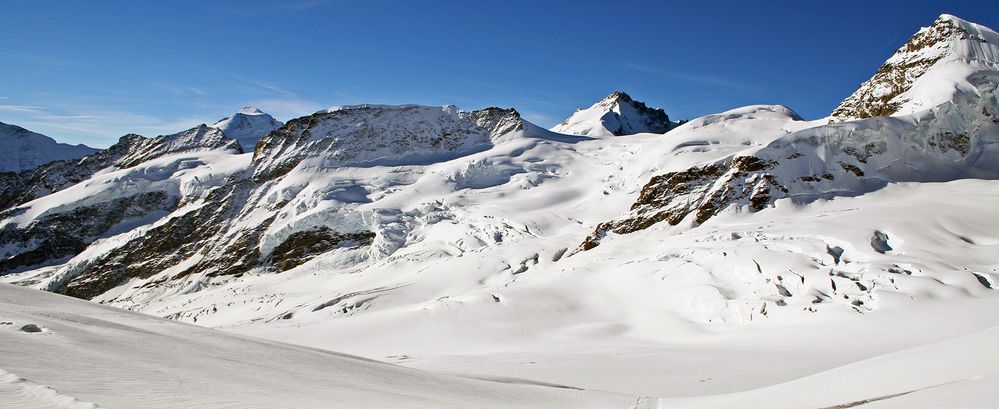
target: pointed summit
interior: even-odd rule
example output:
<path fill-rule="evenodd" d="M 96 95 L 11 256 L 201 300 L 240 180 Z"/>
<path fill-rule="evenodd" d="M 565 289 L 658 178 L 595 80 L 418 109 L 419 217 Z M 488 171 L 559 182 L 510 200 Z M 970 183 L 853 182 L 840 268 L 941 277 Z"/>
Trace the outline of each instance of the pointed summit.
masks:
<path fill-rule="evenodd" d="M 977 71 L 999 69 L 999 34 L 988 28 L 944 13 L 928 27 L 920 29 L 879 68 L 872 78 L 865 82 L 832 112 L 833 117 L 843 120 L 866 118 L 876 116 L 903 115 L 931 108 L 952 99 L 955 93 L 966 86 L 968 76 Z"/>
<path fill-rule="evenodd" d="M 230 117 L 223 118 L 211 126 L 222 131 L 227 137 L 238 140 L 240 144 L 245 152 L 254 152 L 256 142 L 268 133 L 281 127 L 283 123 L 274 119 L 271 115 L 265 113 L 253 106 L 245 106 L 238 112 Z"/>
<path fill-rule="evenodd" d="M 563 122 L 551 128 L 551 131 L 567 134 L 604 137 L 626 135 L 640 133 L 664 133 L 675 126 L 662 108 L 650 108 L 643 103 L 635 100 L 625 92 L 615 91 L 600 101 L 586 109 L 578 110 Z"/>
<path fill-rule="evenodd" d="M 266 114 L 257 108 L 253 106 L 247 106 L 243 107 L 239 112 L 239 114 L 250 115 L 266 115 Z"/>

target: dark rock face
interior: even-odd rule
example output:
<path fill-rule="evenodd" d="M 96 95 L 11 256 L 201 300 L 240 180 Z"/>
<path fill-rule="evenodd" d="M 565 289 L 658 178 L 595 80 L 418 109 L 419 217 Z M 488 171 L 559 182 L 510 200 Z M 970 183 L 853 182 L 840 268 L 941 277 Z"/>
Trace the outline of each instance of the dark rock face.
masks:
<path fill-rule="evenodd" d="M 693 214 L 695 224 L 703 223 L 732 203 L 747 202 L 754 211 L 761 209 L 788 191 L 775 176 L 766 172 L 777 166 L 778 162 L 765 160 L 751 156 L 734 157 L 729 163 L 721 163 L 692 168 L 685 171 L 668 173 L 654 177 L 645 185 L 627 217 L 611 222 L 601 223 L 583 242 L 575 252 L 596 248 L 607 232 L 626 234 L 645 229 L 662 221 L 676 226 L 689 215 Z"/>
<path fill-rule="evenodd" d="M 68 211 L 41 217 L 25 227 L 20 228 L 8 223 L 0 232 L 0 247 L 19 249 L 5 254 L 0 262 L 0 275 L 28 267 L 42 265 L 48 261 L 73 256 L 81 252 L 95 239 L 119 223 L 140 218 L 154 211 L 171 209 L 176 206 L 177 199 L 159 190 L 121 198 L 99 204 L 78 207 Z"/>
<path fill-rule="evenodd" d="M 651 133 L 665 133 L 674 127 L 679 125 L 671 122 L 669 117 L 665 111 L 661 108 L 653 108 L 649 107 L 643 102 L 635 100 L 626 93 L 620 91 L 616 91 L 607 98 L 615 98 L 624 103 L 630 104 L 637 111 L 641 114 L 641 122 Z M 619 125 L 617 129 L 609 130 L 615 135 L 619 136 L 633 133 L 631 130 Z"/>
<path fill-rule="evenodd" d="M 97 259 L 78 267 L 62 286 L 51 290 L 79 298 L 92 298 L 117 286 L 131 278 L 148 278 L 170 267 L 203 251 L 213 243 L 223 242 L 223 230 L 246 197 L 248 185 L 245 181 L 214 191 L 207 200 L 209 204 L 173 219 Z M 259 251 L 255 248 L 260 236 L 271 220 L 268 220 L 256 229 L 244 231 L 230 245 L 224 246 L 225 250 L 218 258 L 204 260 L 176 274 L 173 278 L 179 278 L 212 266 L 216 275 L 233 275 L 240 274 L 256 266 L 259 260 Z"/>
<path fill-rule="evenodd" d="M 586 136 L 607 136 L 606 133 L 617 136 L 627 135 L 639 133 L 664 133 L 680 125 L 670 121 L 669 117 L 662 108 L 652 108 L 621 91 L 616 91 L 586 109 L 579 110 L 559 124 L 551 128 L 552 131 L 561 133 Z M 593 118 L 599 118 L 599 124 L 595 123 Z"/>
<path fill-rule="evenodd" d="M 6 250 L 0 256 L 0 275 L 74 256 L 81 252 L 96 239 L 101 237 L 117 225 L 143 218 L 155 212 L 167 213 L 175 209 L 180 201 L 176 193 L 160 190 L 153 190 L 127 196 L 113 198 L 102 202 L 72 207 L 68 210 L 53 209 L 53 213 L 44 215 L 21 228 L 7 223 L 0 232 L 0 246 Z M 203 125 L 177 134 L 148 138 L 133 134 L 125 135 L 112 147 L 77 160 L 53 162 L 25 172 L 0 174 L 0 221 L 24 212 L 18 207 L 31 201 L 87 180 L 99 171 L 110 168 L 125 169 L 168 154 L 196 150 L 221 149 L 242 152 L 235 140 L 224 137 L 220 131 Z"/>
<path fill-rule="evenodd" d="M 271 255 L 271 264 L 279 271 L 285 271 L 300 265 L 317 256 L 344 245 L 354 244 L 355 245 L 369 245 L 375 236 L 374 232 L 340 233 L 325 227 L 318 229 L 293 233 L 283 242 L 274 249 Z"/>
<path fill-rule="evenodd" d="M 512 108 L 506 109 L 494 107 L 490 107 L 484 109 L 470 112 L 469 115 L 475 122 L 479 126 L 484 129 L 492 135 L 501 135 L 516 131 L 522 131 L 524 128 L 519 112 Z"/>

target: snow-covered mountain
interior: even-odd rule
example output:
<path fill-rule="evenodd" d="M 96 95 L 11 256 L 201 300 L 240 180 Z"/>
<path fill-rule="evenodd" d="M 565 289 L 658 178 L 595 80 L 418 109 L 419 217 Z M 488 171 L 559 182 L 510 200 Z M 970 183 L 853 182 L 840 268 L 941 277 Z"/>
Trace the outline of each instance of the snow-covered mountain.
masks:
<path fill-rule="evenodd" d="M 376 288 L 402 288 L 405 278 L 375 272 L 398 269 L 398 263 L 424 263 L 404 255 L 416 253 L 443 266 L 464 264 L 456 255 L 472 252 L 482 259 L 461 292 L 475 292 L 508 285 L 542 260 L 585 259 L 594 248 L 644 230 L 695 231 L 715 217 L 733 212 L 764 211 L 785 202 L 807 204 L 836 197 L 862 195 L 899 182 L 944 182 L 966 178 L 999 179 L 994 150 L 997 141 L 995 89 L 999 81 L 993 71 L 973 69 L 991 61 L 966 61 L 967 70 L 948 69 L 948 83 L 968 84 L 946 102 L 916 113 L 843 122 L 805 121 L 785 106 L 751 106 L 693 120 L 671 131 L 668 140 L 654 135 L 607 138 L 574 138 L 547 131 L 522 120 L 516 111 L 494 108 L 466 113 L 455 107 L 357 105 L 337 107 L 292 121 L 261 139 L 250 163 L 214 129 L 203 126 L 135 150 L 140 153 L 177 152 L 162 163 L 136 152 L 124 156 L 113 170 L 94 173 L 115 183 L 87 181 L 10 209 L 4 221 L 5 271 L 17 271 L 47 264 L 59 266 L 24 281 L 52 290 L 140 309 L 155 308 L 158 314 L 194 318 L 205 313 L 190 307 L 151 307 L 184 299 L 194 290 L 237 284 L 245 274 L 265 275 L 289 271 L 368 271 L 379 278 L 353 290 L 364 295 Z M 380 304 L 444 296 L 421 278 L 420 294 L 395 289 L 379 296 Z M 114 217 L 68 226 L 57 241 L 41 234 L 96 210 Z M 187 165 L 189 140 L 198 140 L 223 152 Z M 926 47 L 965 49 L 963 42 L 944 37 Z M 776 296 L 759 294 L 746 299 L 744 305 L 765 305 Z M 872 226 L 878 243 L 895 241 L 894 234 Z M 136 187 L 129 196 L 108 190 L 120 183 Z M 607 99 L 618 106 L 633 100 L 617 92 Z M 991 43 L 978 41 L 981 56 L 990 56 Z M 924 29 L 911 42 L 925 43 Z M 125 228 L 133 218 L 143 229 Z M 995 34 L 978 27 L 982 39 Z"/>
<path fill-rule="evenodd" d="M 355 212 L 351 207 L 370 201 L 368 190 L 380 191 L 406 179 L 404 171 L 382 176 L 378 170 L 368 178 L 342 180 L 331 176 L 349 174 L 350 169 L 423 166 L 489 149 L 496 142 L 528 133 L 548 133 L 522 121 L 516 111 L 493 108 L 466 113 L 452 106 L 441 107 L 360 105 L 336 108 L 292 121 L 260 142 L 252 163 L 243 162 L 244 154 L 228 159 L 217 154 L 185 166 L 191 149 L 162 161 L 146 161 L 136 169 L 102 173 L 116 183 L 82 183 L 26 205 L 18 214 L 5 221 L 6 240 L 14 249 L 5 261 L 10 268 L 46 263 L 40 258 L 78 254 L 86 247 L 78 244 L 58 252 L 51 251 L 52 240 L 39 240 L 28 232 L 52 232 L 51 219 L 58 215 L 73 216 L 77 206 L 63 205 L 83 200 L 99 208 L 131 206 L 132 202 L 117 204 L 122 199 L 117 183 L 137 184 L 136 193 L 153 194 L 153 209 L 174 210 L 172 214 L 157 213 L 142 223 L 151 229 L 118 236 L 104 248 L 95 244 L 48 281 L 48 288 L 86 298 L 95 297 L 133 278 L 145 279 L 164 274 L 178 278 L 177 284 L 207 277 L 240 275 L 253 269 L 282 272 L 317 256 L 335 249 L 380 246 L 388 253 L 401 246 L 394 222 L 383 226 L 368 226 L 365 218 L 382 216 Z M 71 236 L 70 243 L 86 243 L 102 235 L 119 219 Z M 454 183 L 480 185 L 503 175 L 465 173 Z M 380 188 L 367 187 L 367 183 L 388 183 Z M 148 180 L 152 167 L 156 178 Z M 207 127 L 207 134 L 220 131 Z M 223 152 L 237 147 L 222 146 Z M 193 166 L 197 171 L 181 171 Z"/>
<path fill-rule="evenodd" d="M 222 119 L 210 126 L 222 131 L 226 137 L 237 140 L 240 144 L 245 152 L 253 152 L 256 144 L 258 140 L 269 133 L 281 127 L 283 123 L 274 119 L 271 115 L 267 114 L 252 106 L 247 106 L 231 116 Z"/>
<path fill-rule="evenodd" d="M 663 109 L 647 107 L 644 103 L 633 99 L 624 92 L 616 91 L 586 109 L 579 109 L 564 121 L 550 129 L 554 132 L 566 134 L 599 137 L 627 135 L 641 133 L 665 133 L 675 126 Z"/>
<path fill-rule="evenodd" d="M 879 68 L 872 78 L 865 82 L 833 111 L 832 116 L 841 120 L 893 115 L 907 115 L 935 107 L 975 88 L 968 80 L 972 73 L 999 69 L 999 47 L 999 35 L 989 28 L 963 20 L 951 15 L 943 14 L 928 27 L 920 29 Z"/>
<path fill-rule="evenodd" d="M 0 143 L 3 147 L 0 151 L 0 172 L 18 172 L 34 168 L 38 166 L 52 161 L 76 159 L 97 151 L 97 149 L 91 148 L 82 144 L 74 145 L 59 143 L 47 136 L 27 130 L 21 127 L 0 122 Z"/>
<path fill-rule="evenodd" d="M 604 119 L 629 117 L 630 97 L 612 94 L 614 108 L 596 107 L 576 131 L 539 129 L 511 109 L 461 110 L 455 107 L 360 105 L 336 107 L 291 121 L 261 138 L 247 155 L 217 129 L 204 126 L 149 143 L 125 137 L 116 155 L 60 165 L 57 179 L 42 171 L 3 192 L 9 204 L 0 216 L 1 280 L 53 291 L 155 315 L 302 345 L 359 354 L 419 368 L 468 373 L 484 378 L 619 392 L 639 397 L 635 407 L 730 407 L 741 397 L 761 407 L 844 407 L 873 398 L 905 394 L 943 401 L 957 388 L 988 402 L 996 378 L 979 359 L 999 328 L 995 314 L 966 314 L 993 309 L 999 299 L 999 217 L 999 78 L 995 32 L 947 15 L 914 36 L 889 62 L 911 50 L 931 50 L 942 57 L 932 63 L 892 64 L 891 77 L 913 80 L 885 102 L 900 103 L 891 113 L 857 93 L 843 103 L 855 112 L 810 122 L 781 105 L 756 105 L 705 116 L 662 132 L 629 128 L 616 137 Z M 961 368 L 951 371 L 925 371 L 916 362 L 931 362 L 950 347 L 960 349 Z M 861 386 L 847 373 L 867 380 L 893 379 Z M 859 90 L 879 88 L 878 74 Z"/>
<path fill-rule="evenodd" d="M 239 156 L 245 157 L 236 141 L 225 137 L 220 130 L 201 125 L 179 133 L 149 138 L 134 134 L 124 135 L 114 146 L 77 160 L 52 162 L 32 170 L 14 174 L 0 174 L 0 255 L 0 271 L 6 272 L 57 263 L 82 251 L 95 240 L 135 229 L 169 213 L 179 204 L 198 197 L 211 187 L 224 183 L 229 174 L 241 168 Z"/>

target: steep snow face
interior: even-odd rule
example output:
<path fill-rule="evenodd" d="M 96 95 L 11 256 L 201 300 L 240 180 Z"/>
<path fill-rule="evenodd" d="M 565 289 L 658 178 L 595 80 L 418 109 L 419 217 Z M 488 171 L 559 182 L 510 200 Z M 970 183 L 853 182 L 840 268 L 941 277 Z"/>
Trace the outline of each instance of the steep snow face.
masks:
<path fill-rule="evenodd" d="M 243 108 L 238 112 L 229 117 L 223 118 L 210 127 L 221 130 L 226 137 L 237 140 L 245 152 L 250 152 L 254 151 L 257 141 L 268 133 L 282 127 L 283 123 L 274 119 L 271 115 L 267 114 L 252 106 L 248 106 Z"/>
<path fill-rule="evenodd" d="M 641 133 L 665 133 L 676 125 L 670 121 L 668 115 L 660 108 L 651 108 L 639 101 L 634 100 L 627 94 L 618 91 L 612 93 L 605 98 L 586 109 L 578 110 L 572 115 L 561 123 L 551 128 L 550 131 L 566 134 L 601 137 L 627 135 Z"/>
<path fill-rule="evenodd" d="M 0 144 L 4 145 L 0 152 L 0 172 L 18 172 L 34 168 L 46 163 L 59 160 L 77 159 L 97 151 L 98 150 L 84 145 L 71 145 L 57 142 L 50 137 L 27 130 L 18 126 L 0 123 Z"/>
<path fill-rule="evenodd" d="M 255 177 L 275 177 L 287 172 L 304 160 L 308 159 L 304 165 L 313 168 L 331 168 L 355 165 L 371 166 L 401 165 L 437 162 L 450 157 L 488 148 L 491 138 L 515 130 L 502 128 L 502 115 L 494 119 L 488 115 L 493 111 L 509 114 L 510 126 L 519 127 L 519 114 L 511 110 L 489 109 L 470 113 L 461 111 L 455 106 L 436 107 L 413 105 L 386 106 L 382 105 L 355 105 L 334 107 L 308 117 L 289 122 L 289 126 L 279 132 L 268 135 L 260 144 L 255 159 Z"/>
<path fill-rule="evenodd" d="M 222 150 L 237 153 L 244 153 L 237 141 L 226 136 L 221 130 L 203 124 L 191 129 L 170 135 L 163 135 L 152 138 L 147 138 L 137 135 L 127 135 L 121 138 L 125 143 L 129 145 L 127 153 L 117 160 L 115 165 L 122 168 L 127 168 L 164 155 L 180 152 L 211 150 Z"/>
<path fill-rule="evenodd" d="M 979 71 L 999 69 L 999 34 L 988 28 L 947 14 L 940 16 L 933 24 L 919 31 L 881 66 L 872 78 L 861 85 L 859 89 L 846 99 L 833 111 L 832 116 L 841 120 L 893 115 L 906 115 L 931 108 L 951 100 L 956 93 L 971 91 L 975 87 L 968 82 L 968 77 Z"/>

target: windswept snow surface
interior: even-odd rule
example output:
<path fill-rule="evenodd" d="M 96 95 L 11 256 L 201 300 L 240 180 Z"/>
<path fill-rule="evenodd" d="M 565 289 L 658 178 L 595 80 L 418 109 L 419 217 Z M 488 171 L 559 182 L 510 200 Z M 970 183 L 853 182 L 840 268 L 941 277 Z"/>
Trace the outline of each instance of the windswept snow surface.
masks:
<path fill-rule="evenodd" d="M 509 408 L 628 408 L 634 397 L 533 384 L 526 380 L 486 381 L 436 374 L 332 352 L 249 338 L 126 311 L 39 291 L 0 284 L 0 406 L 6 409 L 159 408 Z M 19 330 L 25 323 L 42 327 L 42 332 L 30 333 Z"/>
<path fill-rule="evenodd" d="M 81 144 L 77 145 L 71 145 L 57 142 L 50 137 L 27 130 L 18 126 L 0 123 L 0 143 L 3 147 L 0 151 L 0 172 L 17 172 L 30 169 L 46 163 L 58 160 L 77 159 L 97 151 L 98 150 Z"/>

